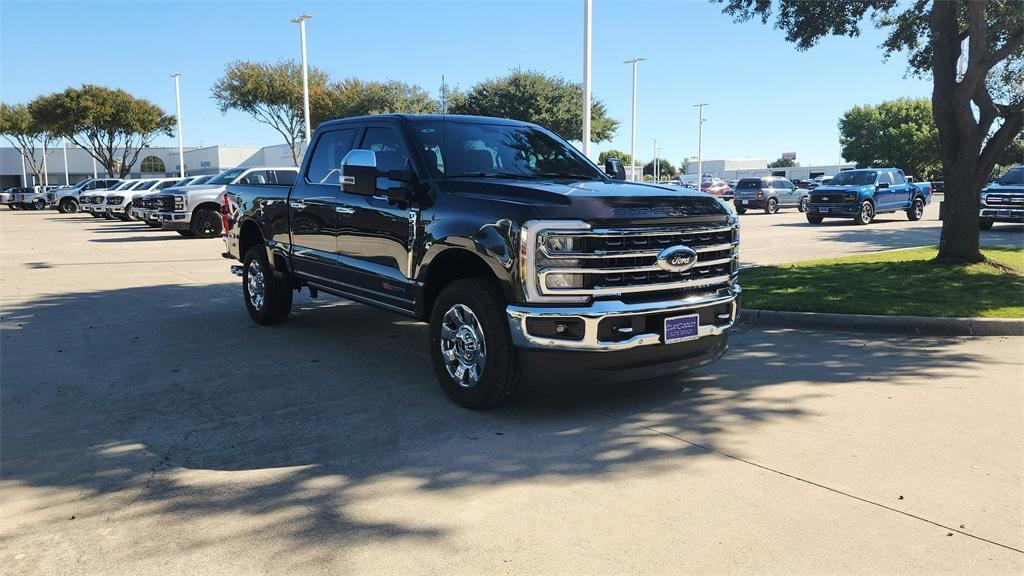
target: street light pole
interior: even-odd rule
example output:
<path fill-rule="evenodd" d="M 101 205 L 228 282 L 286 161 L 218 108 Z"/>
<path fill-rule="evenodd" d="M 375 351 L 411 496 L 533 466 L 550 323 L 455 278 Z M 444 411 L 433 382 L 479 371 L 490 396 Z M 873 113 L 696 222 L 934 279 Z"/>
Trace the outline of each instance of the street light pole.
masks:
<path fill-rule="evenodd" d="M 637 64 L 646 59 L 642 58 L 634 58 L 623 63 L 632 64 L 632 104 L 631 127 L 631 134 L 630 163 L 633 180 L 637 181 L 636 170 L 635 142 L 636 140 L 636 121 L 637 99 Z"/>
<path fill-rule="evenodd" d="M 584 60 L 583 81 L 582 140 L 583 154 L 589 158 L 591 139 L 591 53 L 592 43 L 591 39 L 592 23 L 592 0 L 584 0 Z"/>
<path fill-rule="evenodd" d="M 697 190 L 701 190 L 703 177 L 702 166 L 702 130 L 704 121 L 703 112 L 703 108 L 709 104 L 704 103 L 694 105 L 694 107 L 698 107 L 699 111 L 699 126 L 698 149 L 698 171 Z"/>
<path fill-rule="evenodd" d="M 70 187 L 67 153 L 67 139 L 64 139 L 63 144 L 63 161 L 64 165 L 65 185 Z"/>
<path fill-rule="evenodd" d="M 657 153 L 658 149 L 657 144 L 657 139 L 653 137 L 654 160 L 652 164 L 652 176 L 655 182 L 659 181 L 658 180 L 658 162 Z"/>
<path fill-rule="evenodd" d="M 21 187 L 26 187 L 26 181 L 27 177 L 25 159 L 25 155 L 24 151 L 21 151 Z"/>
<path fill-rule="evenodd" d="M 308 75 L 307 61 L 306 38 L 305 21 L 313 17 L 307 14 L 303 14 L 298 17 L 291 20 L 291 22 L 299 24 L 300 30 L 301 58 L 301 66 L 303 89 L 304 129 L 304 143 L 303 150 L 308 147 L 311 133 L 309 102 Z"/>
<path fill-rule="evenodd" d="M 185 166 L 183 154 L 183 139 L 181 113 L 180 90 L 180 73 L 174 73 L 170 76 L 174 79 L 175 85 L 176 105 L 177 131 L 179 158 L 179 177 L 185 178 Z"/>

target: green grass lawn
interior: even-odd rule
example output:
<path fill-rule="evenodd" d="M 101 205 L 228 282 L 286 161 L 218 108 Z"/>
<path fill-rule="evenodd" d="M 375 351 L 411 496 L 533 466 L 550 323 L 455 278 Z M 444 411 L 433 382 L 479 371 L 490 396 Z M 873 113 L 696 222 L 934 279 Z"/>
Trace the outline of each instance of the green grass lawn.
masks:
<path fill-rule="evenodd" d="M 940 266 L 929 261 L 936 256 L 937 248 L 920 248 L 747 269 L 741 272 L 740 282 L 743 287 L 743 307 L 751 309 L 862 314 L 958 317 L 1024 317 L 1024 250 L 1005 248 L 982 248 L 988 260 L 999 264 L 984 263 L 964 266 Z"/>

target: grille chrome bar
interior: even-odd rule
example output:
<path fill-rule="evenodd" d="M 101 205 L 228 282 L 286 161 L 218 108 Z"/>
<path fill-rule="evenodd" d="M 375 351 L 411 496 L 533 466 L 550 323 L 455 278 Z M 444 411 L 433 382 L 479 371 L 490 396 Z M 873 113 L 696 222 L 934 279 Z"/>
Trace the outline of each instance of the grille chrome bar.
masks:
<path fill-rule="evenodd" d="M 627 294 L 645 292 L 667 291 L 694 288 L 704 288 L 729 283 L 732 278 L 730 274 L 725 275 L 689 280 L 649 284 L 614 286 L 605 287 L 597 286 L 593 288 L 569 289 L 557 289 L 545 288 L 547 294 L 573 296 L 579 295 L 592 296 Z"/>
<path fill-rule="evenodd" d="M 599 250 L 592 252 L 564 252 L 552 253 L 542 246 L 541 251 L 548 259 L 603 259 L 637 257 L 655 257 L 662 252 L 660 249 L 654 250 L 622 250 L 618 251 L 604 250 Z M 692 246 L 693 250 L 699 253 L 713 252 L 729 250 L 739 245 L 738 242 L 723 243 L 711 245 L 699 246 Z"/>
<path fill-rule="evenodd" d="M 667 272 L 656 264 L 651 265 L 626 267 L 600 268 L 556 267 L 543 268 L 539 273 L 543 279 L 547 274 L 613 274 L 651 272 Z M 732 262 L 734 257 L 726 258 L 708 261 L 698 261 L 692 268 L 701 268 L 728 264 Z"/>

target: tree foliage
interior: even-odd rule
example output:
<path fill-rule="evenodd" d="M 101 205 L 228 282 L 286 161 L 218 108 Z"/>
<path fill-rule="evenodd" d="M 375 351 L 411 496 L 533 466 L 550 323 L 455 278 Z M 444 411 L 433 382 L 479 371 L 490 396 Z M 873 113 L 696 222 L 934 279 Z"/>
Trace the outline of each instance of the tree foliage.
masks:
<path fill-rule="evenodd" d="M 768 168 L 780 168 L 795 167 L 799 165 L 795 160 L 788 158 L 781 157 L 773 161 L 768 164 Z"/>
<path fill-rule="evenodd" d="M 301 66 L 292 59 L 272 64 L 243 61 L 236 61 L 227 65 L 224 76 L 217 81 L 212 89 L 212 96 L 222 113 L 232 110 L 237 110 L 248 114 L 259 122 L 269 125 L 282 136 L 292 152 L 293 162 L 298 165 L 301 154 L 302 143 L 305 139 Z M 313 112 L 324 109 L 329 101 L 327 90 L 327 74 L 314 67 L 308 67 L 308 82 L 312 124 Z"/>
<path fill-rule="evenodd" d="M 448 95 L 448 113 L 480 115 L 515 119 L 535 123 L 545 127 L 567 140 L 580 141 L 582 133 L 582 85 L 556 76 L 548 76 L 539 72 L 516 70 L 506 76 L 480 82 L 464 93 L 453 92 Z M 600 101 L 593 98 L 591 118 L 591 142 L 601 142 L 612 139 L 619 122 L 607 116 L 606 106 Z"/>
<path fill-rule="evenodd" d="M 43 162 L 42 157 L 36 158 L 36 150 L 41 148 L 44 157 L 53 138 L 52 134 L 45 129 L 30 111 L 28 106 L 24 104 L 9 105 L 5 103 L 0 103 L 0 134 L 15 147 L 26 161 L 36 177 L 37 182 L 43 182 Z"/>
<path fill-rule="evenodd" d="M 862 166 L 895 166 L 919 178 L 930 178 L 941 173 L 941 157 L 938 133 L 933 117 L 931 102 L 926 98 L 911 99 L 902 98 L 877 105 L 855 106 L 846 112 L 839 121 L 840 139 L 843 157 Z"/>
<path fill-rule="evenodd" d="M 313 110 L 313 122 L 314 126 L 326 120 L 364 115 L 393 113 L 430 114 L 440 112 L 440 105 L 431 95 L 418 86 L 396 81 L 381 82 L 365 81 L 355 78 L 348 78 L 342 81 L 331 83 L 327 88 L 324 106 Z"/>
<path fill-rule="evenodd" d="M 665 159 L 662 158 L 658 160 L 659 170 L 659 176 L 663 178 L 671 177 L 675 174 L 676 168 L 672 163 Z M 654 168 L 655 164 L 653 160 L 644 165 L 641 174 L 654 176 Z"/>
<path fill-rule="evenodd" d="M 631 165 L 631 158 L 630 154 L 614 149 L 612 149 L 599 153 L 599 163 L 603 165 L 606 160 L 610 158 L 617 158 L 622 161 L 624 165 Z"/>
<path fill-rule="evenodd" d="M 740 21 L 756 18 L 767 24 L 771 19 L 799 49 L 806 50 L 828 35 L 859 36 L 862 23 L 869 20 L 888 33 L 881 47 L 885 58 L 900 52 L 907 53 L 911 73 L 933 78 L 932 107 L 939 138 L 946 196 L 946 204 L 938 260 L 948 262 L 981 262 L 979 227 L 979 193 L 999 159 L 1024 127 L 1024 11 L 1019 0 L 911 0 L 905 3 L 892 0 L 714 0 L 726 4 L 724 11 Z"/>
<path fill-rule="evenodd" d="M 64 91 L 36 98 L 28 106 L 28 110 L 37 120 L 42 128 L 54 135 L 66 138 L 89 153 L 112 176 L 125 177 L 137 161 L 141 151 L 160 134 L 172 135 L 176 119 L 148 100 L 137 98 L 123 90 L 87 84 L 77 88 L 69 88 Z"/>

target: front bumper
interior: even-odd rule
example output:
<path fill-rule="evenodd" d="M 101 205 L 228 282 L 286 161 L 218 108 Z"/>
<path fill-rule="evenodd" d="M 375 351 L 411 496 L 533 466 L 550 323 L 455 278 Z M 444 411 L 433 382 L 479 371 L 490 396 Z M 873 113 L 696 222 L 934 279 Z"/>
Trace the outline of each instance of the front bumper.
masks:
<path fill-rule="evenodd" d="M 167 230 L 188 230 L 190 226 L 190 213 L 186 212 L 164 211 L 159 211 L 154 214 L 154 219 L 161 224 L 161 228 Z"/>
<path fill-rule="evenodd" d="M 808 204 L 806 213 L 812 215 L 826 217 L 854 217 L 859 213 L 860 207 L 860 203 L 855 203 L 849 204 L 845 203 L 843 204 Z"/>
<path fill-rule="evenodd" d="M 1019 223 L 1024 222 L 1024 208 L 982 208 L 980 211 L 980 218 L 995 222 Z"/>
<path fill-rule="evenodd" d="M 509 305 L 506 310 L 513 344 L 521 348 L 549 351 L 616 352 L 663 344 L 662 327 L 666 318 L 694 314 L 699 315 L 698 341 L 727 334 L 735 321 L 738 310 L 741 290 L 737 284 L 732 287 L 676 300 L 636 303 L 627 303 L 616 300 L 599 300 L 585 306 L 550 307 Z M 563 329 L 560 334 L 555 328 L 560 325 Z"/>

